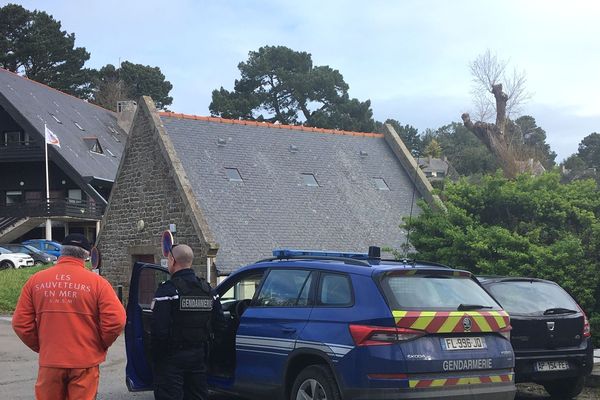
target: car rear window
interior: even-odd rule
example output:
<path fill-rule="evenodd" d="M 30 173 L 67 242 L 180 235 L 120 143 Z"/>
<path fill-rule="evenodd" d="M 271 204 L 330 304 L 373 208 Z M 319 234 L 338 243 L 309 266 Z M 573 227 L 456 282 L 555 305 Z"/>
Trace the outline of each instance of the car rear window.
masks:
<path fill-rule="evenodd" d="M 536 315 L 543 315 L 546 310 L 563 308 L 570 310 L 578 310 L 578 306 L 568 293 L 559 286 L 553 283 L 534 281 L 507 281 L 490 284 L 487 288 L 500 303 L 509 314 Z"/>
<path fill-rule="evenodd" d="M 408 310 L 412 309 L 425 310 L 458 310 L 460 306 L 483 306 L 469 309 L 496 310 L 501 309 L 497 303 L 476 283 L 468 277 L 454 277 L 446 275 L 400 275 L 396 276 L 391 275 L 383 278 L 382 283 L 383 290 L 390 306 L 394 309 Z"/>

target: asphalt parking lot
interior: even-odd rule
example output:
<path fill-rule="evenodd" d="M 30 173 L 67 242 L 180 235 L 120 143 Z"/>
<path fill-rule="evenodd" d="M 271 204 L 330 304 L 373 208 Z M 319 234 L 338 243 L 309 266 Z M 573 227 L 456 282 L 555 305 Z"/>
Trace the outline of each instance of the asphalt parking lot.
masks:
<path fill-rule="evenodd" d="M 34 398 L 34 386 L 37 374 L 37 354 L 29 350 L 18 338 L 13 331 L 8 317 L 0 317 L 0 399 L 22 400 Z M 109 351 L 107 361 L 101 365 L 101 377 L 97 400 L 122 400 L 129 399 L 152 400 L 153 396 L 151 392 L 130 393 L 125 386 L 125 368 L 126 362 L 124 341 L 122 335 Z M 519 385 L 519 392 L 515 400 L 534 400 L 551 399 L 545 393 L 541 387 L 534 385 Z M 600 388 L 588 388 L 576 399 L 580 400 L 600 400 Z M 213 396 L 213 398 L 221 400 L 240 400 L 233 397 Z"/>

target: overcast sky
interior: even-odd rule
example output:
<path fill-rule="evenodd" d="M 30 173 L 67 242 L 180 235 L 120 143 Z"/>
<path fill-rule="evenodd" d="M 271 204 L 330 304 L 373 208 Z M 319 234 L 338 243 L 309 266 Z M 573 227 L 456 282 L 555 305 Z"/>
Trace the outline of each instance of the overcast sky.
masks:
<path fill-rule="evenodd" d="M 470 94 L 471 82 L 468 64 L 488 49 L 527 74 L 527 87 L 533 94 L 522 113 L 532 115 L 547 133 L 549 143 L 560 161 L 576 151 L 581 138 L 600 130 L 600 2 L 588 1 L 519 0 L 485 1 L 456 0 L 338 1 L 319 0 L 225 1 L 182 1 L 126 0 L 78 1 L 54 0 L 50 1 L 16 1 L 26 8 L 44 10 L 62 22 L 63 29 L 76 34 L 76 46 L 84 46 L 92 55 L 87 66 L 97 68 L 109 63 L 116 64 L 123 60 L 159 67 L 173 85 L 171 111 L 207 116 L 212 90 L 221 86 L 231 91 L 235 79 L 239 77 L 238 62 L 247 60 L 248 52 L 265 45 L 283 45 L 312 54 L 314 65 L 327 65 L 340 71 L 350 87 L 350 96 L 363 100 L 370 99 L 376 120 L 392 118 L 424 130 L 460 120 L 460 113 L 473 110 Z"/>

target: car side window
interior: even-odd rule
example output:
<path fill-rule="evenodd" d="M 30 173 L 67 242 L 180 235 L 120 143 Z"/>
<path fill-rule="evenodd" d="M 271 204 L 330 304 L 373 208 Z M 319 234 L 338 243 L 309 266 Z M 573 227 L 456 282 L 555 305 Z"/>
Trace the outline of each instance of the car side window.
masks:
<path fill-rule="evenodd" d="M 309 303 L 309 292 L 313 275 L 310 271 L 293 269 L 287 270 L 271 270 L 266 278 L 256 301 L 256 305 L 270 307 L 296 307 L 307 306 Z"/>
<path fill-rule="evenodd" d="M 251 299 L 254 297 L 255 293 L 259 286 L 263 276 L 262 270 L 260 273 L 248 275 L 242 278 L 238 281 L 233 284 L 225 293 L 220 296 L 221 301 L 236 300 L 234 301 Z"/>
<path fill-rule="evenodd" d="M 344 306 L 351 305 L 352 301 L 352 291 L 350 281 L 347 275 L 323 273 L 321 276 L 321 282 L 319 292 L 319 304 L 329 306 Z"/>

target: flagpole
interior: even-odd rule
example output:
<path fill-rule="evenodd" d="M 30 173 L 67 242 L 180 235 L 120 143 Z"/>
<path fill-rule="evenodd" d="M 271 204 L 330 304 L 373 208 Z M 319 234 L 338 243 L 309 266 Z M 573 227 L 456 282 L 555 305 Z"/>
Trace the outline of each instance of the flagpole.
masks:
<path fill-rule="evenodd" d="M 48 148 L 47 127 L 44 123 L 44 129 L 45 165 L 46 192 L 46 213 L 48 213 L 50 207 L 49 186 L 49 182 L 48 159 Z M 52 229 L 51 222 L 50 218 L 47 217 L 45 227 L 45 235 L 47 240 L 52 240 Z"/>

